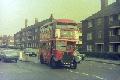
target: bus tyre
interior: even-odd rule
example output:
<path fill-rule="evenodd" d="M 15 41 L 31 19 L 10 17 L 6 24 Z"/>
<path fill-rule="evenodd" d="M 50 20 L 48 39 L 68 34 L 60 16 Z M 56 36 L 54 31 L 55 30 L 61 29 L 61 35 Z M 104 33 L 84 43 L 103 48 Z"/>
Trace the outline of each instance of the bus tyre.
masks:
<path fill-rule="evenodd" d="M 74 62 L 70 64 L 70 68 L 72 69 L 76 69 L 77 67 L 77 62 L 73 61 Z"/>
<path fill-rule="evenodd" d="M 56 61 L 52 58 L 50 62 L 50 66 L 53 70 L 54 69 L 57 67 L 56 62 Z"/>
<path fill-rule="evenodd" d="M 40 63 L 43 64 L 44 64 L 44 60 L 42 55 L 40 55 Z"/>

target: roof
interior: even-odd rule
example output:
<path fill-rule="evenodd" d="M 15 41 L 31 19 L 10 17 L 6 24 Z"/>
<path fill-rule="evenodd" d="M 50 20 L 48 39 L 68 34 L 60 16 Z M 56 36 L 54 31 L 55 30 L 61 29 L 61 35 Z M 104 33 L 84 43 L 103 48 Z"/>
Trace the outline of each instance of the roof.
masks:
<path fill-rule="evenodd" d="M 39 26 L 40 27 L 51 23 L 52 21 L 54 24 L 54 20 L 55 21 L 59 23 L 74 24 L 78 24 L 74 21 L 69 19 L 55 19 L 51 18 L 53 19 L 50 18 L 45 20 L 44 20 L 40 22 L 38 22 L 35 24 L 34 24 L 22 29 L 22 30 L 16 33 L 17 34 L 18 33 L 19 35 L 20 32 L 24 32 L 25 31 Z"/>
<path fill-rule="evenodd" d="M 107 16 L 114 14 L 116 14 L 120 13 L 120 4 L 116 2 L 113 3 L 102 10 L 101 10 L 89 17 L 84 20 L 87 20 L 92 19 L 100 17 Z"/>
<path fill-rule="evenodd" d="M 55 20 L 59 23 L 77 23 L 73 20 L 69 19 L 57 19 Z"/>

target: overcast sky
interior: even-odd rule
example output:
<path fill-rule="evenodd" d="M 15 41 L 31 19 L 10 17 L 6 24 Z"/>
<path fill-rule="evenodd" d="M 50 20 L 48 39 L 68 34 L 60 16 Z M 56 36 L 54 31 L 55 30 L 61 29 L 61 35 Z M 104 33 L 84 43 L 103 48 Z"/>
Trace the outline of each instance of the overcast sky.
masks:
<path fill-rule="evenodd" d="M 100 10 L 100 0 L 0 0 L 0 35 L 6 34 L 9 35 L 9 34 L 12 35 L 19 31 L 22 28 L 24 28 L 24 21 L 27 17 L 28 21 L 28 25 L 34 24 L 34 18 L 38 18 L 39 21 L 41 21 L 45 19 L 49 18 L 50 14 L 52 13 L 54 17 L 54 18 L 58 19 L 59 18 L 65 18 L 72 19 L 78 22 L 86 18 L 94 13 L 95 13 Z M 110 4 L 116 0 L 109 0 L 109 4 Z"/>

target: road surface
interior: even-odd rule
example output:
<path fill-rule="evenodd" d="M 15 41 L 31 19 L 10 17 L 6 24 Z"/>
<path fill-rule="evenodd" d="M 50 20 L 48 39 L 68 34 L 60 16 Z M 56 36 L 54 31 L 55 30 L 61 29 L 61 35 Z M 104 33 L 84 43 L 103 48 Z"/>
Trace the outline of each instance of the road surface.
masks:
<path fill-rule="evenodd" d="M 4 63 L 0 62 L 0 80 L 120 80 L 120 66 L 112 64 L 101 63 L 92 61 L 85 61 L 78 65 L 78 68 L 74 70 L 74 69 L 63 68 L 61 69 L 52 69 L 46 65 L 42 65 L 38 63 L 26 62 L 17 61 L 19 62 L 17 63 Z"/>

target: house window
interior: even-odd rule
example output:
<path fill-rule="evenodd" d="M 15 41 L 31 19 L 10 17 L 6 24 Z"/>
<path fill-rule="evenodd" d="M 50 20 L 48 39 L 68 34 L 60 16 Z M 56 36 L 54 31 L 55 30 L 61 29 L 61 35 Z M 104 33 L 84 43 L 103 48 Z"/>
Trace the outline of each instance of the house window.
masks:
<path fill-rule="evenodd" d="M 109 36 L 114 36 L 114 30 L 110 30 L 112 31 L 109 31 Z"/>
<path fill-rule="evenodd" d="M 35 31 L 36 32 L 39 30 L 36 28 Z"/>
<path fill-rule="evenodd" d="M 27 47 L 29 47 L 29 44 L 27 44 Z"/>
<path fill-rule="evenodd" d="M 120 13 L 118 16 L 118 20 L 120 20 Z"/>
<path fill-rule="evenodd" d="M 118 29 L 118 35 L 120 35 L 120 29 Z"/>
<path fill-rule="evenodd" d="M 35 35 L 34 37 L 36 41 L 37 37 L 37 36 Z"/>
<path fill-rule="evenodd" d="M 120 52 L 120 45 L 118 45 L 118 52 Z"/>
<path fill-rule="evenodd" d="M 109 19 L 109 23 L 113 22 L 113 16 L 110 16 Z"/>
<path fill-rule="evenodd" d="M 99 31 L 98 34 L 98 38 L 102 38 L 102 31 Z"/>
<path fill-rule="evenodd" d="M 87 40 L 92 40 L 92 33 L 88 33 L 87 36 Z"/>
<path fill-rule="evenodd" d="M 32 36 L 33 40 L 35 40 L 34 35 L 33 38 Z"/>
<path fill-rule="evenodd" d="M 97 51 L 102 52 L 104 51 L 104 44 L 103 43 L 101 44 L 97 44 Z"/>
<path fill-rule="evenodd" d="M 109 52 L 113 52 L 113 45 L 109 45 Z"/>
<path fill-rule="evenodd" d="M 31 47 L 33 47 L 33 44 L 31 42 Z"/>
<path fill-rule="evenodd" d="M 96 21 L 96 25 L 98 25 L 102 24 L 102 18 L 98 18 Z"/>
<path fill-rule="evenodd" d="M 92 49 L 92 45 L 87 45 L 87 51 L 90 51 L 91 53 Z"/>
<path fill-rule="evenodd" d="M 34 47 L 36 47 L 36 43 L 34 43 Z"/>
<path fill-rule="evenodd" d="M 35 43 L 33 43 L 33 47 L 35 47 Z"/>
<path fill-rule="evenodd" d="M 92 27 L 93 25 L 92 26 L 92 21 L 89 21 L 88 24 L 88 28 Z"/>

